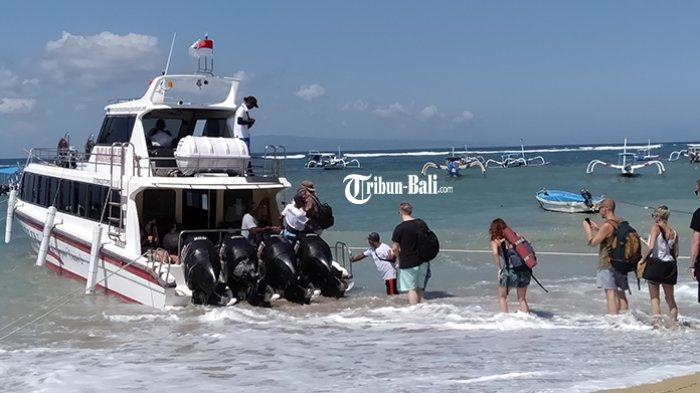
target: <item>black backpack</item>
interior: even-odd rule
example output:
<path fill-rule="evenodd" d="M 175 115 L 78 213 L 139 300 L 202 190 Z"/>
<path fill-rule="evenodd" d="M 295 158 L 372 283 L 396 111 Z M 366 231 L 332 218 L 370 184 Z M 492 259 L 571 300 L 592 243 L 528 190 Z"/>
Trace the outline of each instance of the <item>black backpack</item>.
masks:
<path fill-rule="evenodd" d="M 333 212 L 331 206 L 326 203 L 321 203 L 318 198 L 314 194 L 314 198 L 316 206 L 316 212 L 315 217 L 317 222 L 321 229 L 328 229 L 334 225 L 334 219 Z"/>
<path fill-rule="evenodd" d="M 431 230 L 423 220 L 417 219 L 419 226 L 418 234 L 417 238 L 418 242 L 418 257 L 421 262 L 428 262 L 433 260 L 438 254 L 440 249 L 439 240 L 435 233 Z"/>

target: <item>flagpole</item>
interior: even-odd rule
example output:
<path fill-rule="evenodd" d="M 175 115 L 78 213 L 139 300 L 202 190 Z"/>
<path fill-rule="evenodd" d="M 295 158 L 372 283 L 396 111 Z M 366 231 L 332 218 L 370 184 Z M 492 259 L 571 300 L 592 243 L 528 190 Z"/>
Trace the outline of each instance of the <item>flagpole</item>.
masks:
<path fill-rule="evenodd" d="M 167 75 L 169 68 L 170 63 L 171 61 L 171 57 L 173 52 L 174 44 L 176 36 L 176 31 L 173 35 L 172 42 L 171 40 L 171 45 L 167 61 L 164 73 L 164 75 Z"/>

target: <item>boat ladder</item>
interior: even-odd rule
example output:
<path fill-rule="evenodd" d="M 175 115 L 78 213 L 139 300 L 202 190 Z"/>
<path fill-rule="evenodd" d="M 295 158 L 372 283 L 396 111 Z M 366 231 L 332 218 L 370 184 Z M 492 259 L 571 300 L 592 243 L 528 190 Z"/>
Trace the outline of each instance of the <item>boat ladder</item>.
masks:
<path fill-rule="evenodd" d="M 106 219 L 108 226 L 108 237 L 114 241 L 119 245 L 124 246 L 126 241 L 125 234 L 125 211 L 127 203 L 124 193 L 124 183 L 123 183 L 125 164 L 125 158 L 129 143 L 120 143 L 116 142 L 112 144 L 109 156 L 110 170 L 110 179 L 109 186 L 103 209 L 106 210 L 106 215 L 103 213 L 102 217 Z"/>

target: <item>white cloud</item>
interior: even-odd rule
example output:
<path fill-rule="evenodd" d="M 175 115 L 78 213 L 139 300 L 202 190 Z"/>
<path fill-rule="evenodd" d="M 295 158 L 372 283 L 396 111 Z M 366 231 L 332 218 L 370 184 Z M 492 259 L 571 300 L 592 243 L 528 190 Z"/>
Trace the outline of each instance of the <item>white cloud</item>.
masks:
<path fill-rule="evenodd" d="M 398 103 L 394 103 L 385 108 L 376 108 L 371 112 L 376 116 L 386 118 L 393 117 L 404 114 L 408 114 L 408 110 L 402 105 Z"/>
<path fill-rule="evenodd" d="M 475 115 L 471 112 L 465 110 L 454 118 L 452 121 L 454 122 L 452 123 L 467 123 L 474 119 Z"/>
<path fill-rule="evenodd" d="M 249 80 L 250 76 L 247 72 L 243 70 L 239 70 L 233 74 L 233 78 L 240 80 L 241 82 L 245 82 Z"/>
<path fill-rule="evenodd" d="M 0 68 L 0 90 L 12 89 L 18 85 L 19 81 L 19 77 L 12 71 L 5 68 Z"/>
<path fill-rule="evenodd" d="M 75 111 L 83 111 L 87 109 L 87 105 L 83 103 L 79 103 L 74 107 Z"/>
<path fill-rule="evenodd" d="M 30 112 L 35 107 L 36 103 L 36 99 L 20 98 L 12 98 L 6 97 L 4 98 L 0 98 L 0 115 L 15 114 L 21 114 Z"/>
<path fill-rule="evenodd" d="M 140 71 L 154 71 L 162 61 L 159 53 L 157 37 L 131 33 L 124 35 L 120 35 L 105 31 L 99 34 L 88 36 L 74 35 L 64 31 L 60 39 L 48 42 L 45 46 L 45 55 L 41 64 L 44 71 L 57 80 L 62 81 L 70 79 L 77 80 L 84 85 L 94 85 L 102 81 L 111 80 Z"/>
<path fill-rule="evenodd" d="M 350 111 L 354 110 L 359 111 L 365 111 L 369 106 L 369 104 L 365 101 L 361 99 L 358 99 L 353 102 L 347 103 L 341 107 L 341 110 L 346 111 Z"/>
<path fill-rule="evenodd" d="M 438 114 L 438 110 L 437 106 L 433 105 L 431 105 L 426 107 L 419 112 L 417 116 L 419 120 L 426 121 L 434 117 Z"/>
<path fill-rule="evenodd" d="M 310 101 L 316 98 L 323 96 L 326 92 L 325 88 L 318 84 L 312 84 L 308 85 L 303 85 L 299 88 L 295 94 L 298 97 L 307 101 Z"/>
<path fill-rule="evenodd" d="M 30 78 L 32 79 L 26 79 L 22 81 L 22 85 L 24 86 L 31 87 L 38 87 L 39 83 L 39 79 L 35 78 Z"/>

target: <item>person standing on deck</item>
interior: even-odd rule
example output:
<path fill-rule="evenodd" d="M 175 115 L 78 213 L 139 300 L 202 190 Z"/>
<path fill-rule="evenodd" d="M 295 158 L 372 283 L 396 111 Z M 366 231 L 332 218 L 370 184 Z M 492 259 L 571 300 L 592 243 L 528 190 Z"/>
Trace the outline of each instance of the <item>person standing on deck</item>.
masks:
<path fill-rule="evenodd" d="M 250 153 L 250 128 L 255 124 L 255 119 L 250 117 L 250 110 L 253 108 L 258 108 L 257 99 L 253 96 L 248 96 L 243 99 L 243 103 L 236 109 L 233 130 L 235 139 L 236 138 L 242 139 L 246 144 Z"/>
<path fill-rule="evenodd" d="M 619 226 L 621 221 L 615 214 L 615 201 L 609 198 L 605 198 L 601 203 L 599 212 L 601 216 L 605 221 L 602 225 L 598 226 L 595 222 L 585 219 L 582 223 L 583 228 L 587 236 L 589 247 L 599 246 L 599 256 L 598 271 L 596 277 L 596 282 L 598 287 L 604 289 L 607 303 L 608 313 L 612 315 L 627 311 L 629 307 L 625 292 L 629 287 L 627 275 L 619 272 L 612 266 L 612 256 L 614 251 L 615 231 Z"/>

